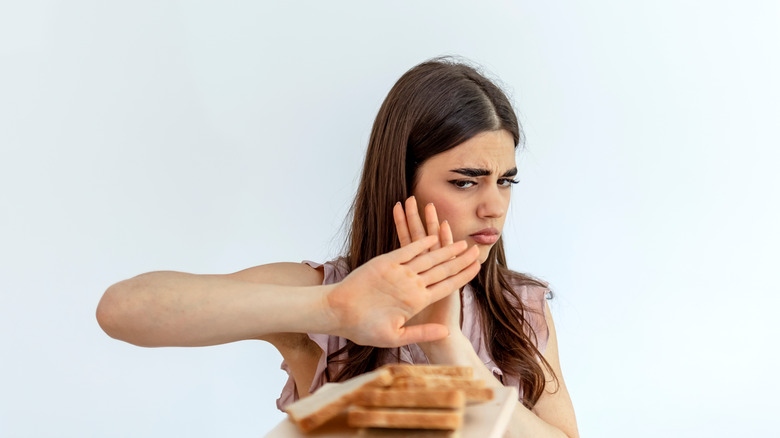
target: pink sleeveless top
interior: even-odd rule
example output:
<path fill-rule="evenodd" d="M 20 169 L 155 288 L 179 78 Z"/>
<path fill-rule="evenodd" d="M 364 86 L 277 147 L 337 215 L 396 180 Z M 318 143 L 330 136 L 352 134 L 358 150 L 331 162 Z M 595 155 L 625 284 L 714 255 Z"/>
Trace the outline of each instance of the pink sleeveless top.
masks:
<path fill-rule="evenodd" d="M 462 303 L 462 332 L 470 341 L 478 356 L 489 370 L 506 386 L 515 386 L 522 399 L 522 390 L 518 379 L 510 375 L 505 376 L 500 368 L 494 363 L 489 354 L 485 342 L 473 289 L 468 284 L 463 288 Z M 526 307 L 526 318 L 530 323 L 536 335 L 537 347 L 540 353 L 544 353 L 549 335 L 544 310 L 544 303 L 548 289 L 534 286 L 520 286 L 514 289 Z M 323 334 L 311 334 L 307 335 L 323 350 L 309 392 L 310 394 L 327 382 L 326 368 L 331 376 L 335 376 L 339 370 L 335 364 L 329 364 L 327 360 L 328 355 L 345 346 L 347 341 L 345 338 Z M 428 364 L 427 358 L 418 345 L 412 344 L 389 350 L 391 353 L 379 359 L 380 364 L 391 363 Z M 331 284 L 341 281 L 348 273 L 345 265 L 337 261 L 321 264 L 309 261 L 303 261 L 308 265 L 316 269 L 322 267 L 324 271 L 324 284 Z M 291 403 L 298 400 L 298 392 L 295 381 L 287 363 L 283 361 L 280 368 L 288 373 L 288 379 L 277 402 L 278 409 L 282 410 Z"/>

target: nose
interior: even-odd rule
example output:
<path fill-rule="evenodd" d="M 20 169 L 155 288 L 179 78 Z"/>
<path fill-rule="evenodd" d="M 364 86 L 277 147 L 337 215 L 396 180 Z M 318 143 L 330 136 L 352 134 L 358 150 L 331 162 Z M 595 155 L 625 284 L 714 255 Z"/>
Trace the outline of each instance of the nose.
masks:
<path fill-rule="evenodd" d="M 477 210 L 477 215 L 482 218 L 502 218 L 506 213 L 508 208 L 509 200 L 508 194 L 501 193 L 501 192 L 498 186 L 494 186 L 486 189 L 481 198 Z"/>

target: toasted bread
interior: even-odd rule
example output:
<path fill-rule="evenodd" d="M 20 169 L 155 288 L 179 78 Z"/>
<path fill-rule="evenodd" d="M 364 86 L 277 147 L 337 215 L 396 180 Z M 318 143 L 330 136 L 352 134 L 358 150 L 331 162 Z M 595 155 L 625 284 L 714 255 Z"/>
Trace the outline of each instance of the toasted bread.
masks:
<path fill-rule="evenodd" d="M 473 404 L 480 403 L 488 401 L 493 400 L 494 396 L 494 392 L 493 388 L 485 387 L 480 388 L 464 388 L 463 390 L 466 400 L 467 405 Z"/>
<path fill-rule="evenodd" d="M 374 408 L 352 407 L 348 412 L 347 422 L 350 427 L 374 427 L 402 429 L 443 429 L 454 430 L 460 428 L 463 424 L 463 409 L 414 409 L 392 408 Z"/>
<path fill-rule="evenodd" d="M 391 387 L 396 388 L 417 388 L 440 389 L 450 388 L 453 389 L 478 388 L 485 386 L 485 382 L 481 380 L 473 380 L 469 378 L 441 376 L 433 375 L 423 375 L 419 376 L 398 376 L 394 377 L 392 382 Z"/>
<path fill-rule="evenodd" d="M 473 377 L 473 368 L 468 366 L 438 365 L 422 365 L 400 364 L 389 364 L 382 367 L 390 370 L 394 377 L 405 376 L 425 376 L 430 375 L 449 376 L 470 379 Z"/>
<path fill-rule="evenodd" d="M 285 409 L 291 420 L 302 432 L 308 432 L 336 417 L 352 405 L 346 416 L 349 426 L 368 428 L 377 428 L 435 430 L 457 430 L 463 423 L 463 411 L 464 405 L 493 399 L 493 389 L 485 387 L 484 381 L 472 379 L 473 371 L 472 367 L 394 364 L 384 366 L 341 383 L 327 383 L 314 393 L 290 405 Z"/>
<path fill-rule="evenodd" d="M 378 369 L 341 383 L 329 383 L 324 385 L 311 395 L 301 399 L 287 407 L 285 411 L 302 432 L 308 432 L 336 416 L 351 403 L 356 393 L 364 388 L 389 385 L 392 381 L 392 376 L 389 370 Z"/>
<path fill-rule="evenodd" d="M 402 376 L 394 377 L 391 388 L 396 389 L 404 389 L 408 390 L 415 389 L 427 391 L 450 389 L 459 389 L 463 391 L 466 397 L 466 403 L 471 404 L 492 400 L 493 398 L 493 389 L 485 387 L 484 381 L 457 377 L 449 377 L 433 375 L 422 375 L 420 376 Z"/>
<path fill-rule="evenodd" d="M 429 408 L 462 408 L 467 400 L 463 390 L 455 389 L 435 389 L 431 390 L 427 389 L 372 389 L 359 391 L 356 395 L 353 401 L 354 405 L 366 407 L 384 407 L 407 408 L 416 408 L 420 407 Z"/>

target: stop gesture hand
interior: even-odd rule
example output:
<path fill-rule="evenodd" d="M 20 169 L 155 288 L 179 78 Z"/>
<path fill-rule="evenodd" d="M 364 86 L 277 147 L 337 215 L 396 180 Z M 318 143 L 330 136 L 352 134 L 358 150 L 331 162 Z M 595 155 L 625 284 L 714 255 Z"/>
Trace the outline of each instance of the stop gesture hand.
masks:
<path fill-rule="evenodd" d="M 467 283 L 477 274 L 480 265 L 477 261 L 478 251 L 462 242 L 441 247 L 438 236 L 427 236 L 389 253 L 376 257 L 352 272 L 340 282 L 335 284 L 324 296 L 324 305 L 334 326 L 329 332 L 349 339 L 358 344 L 382 347 L 394 347 L 414 343 L 428 342 L 444 338 L 449 334 L 450 326 L 441 320 L 422 321 L 418 324 L 408 324 L 412 317 L 427 307 L 447 296 Z"/>

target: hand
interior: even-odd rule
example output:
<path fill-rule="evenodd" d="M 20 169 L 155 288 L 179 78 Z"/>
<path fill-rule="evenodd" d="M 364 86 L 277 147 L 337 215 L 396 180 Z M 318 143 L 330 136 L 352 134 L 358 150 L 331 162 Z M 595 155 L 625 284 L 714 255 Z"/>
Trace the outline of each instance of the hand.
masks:
<path fill-rule="evenodd" d="M 334 324 L 333 333 L 349 339 L 358 344 L 389 348 L 413 343 L 428 342 L 446 337 L 449 333 L 447 325 L 435 322 L 406 326 L 407 322 L 416 314 L 434 302 L 438 301 L 469 282 L 479 271 L 478 249 L 468 248 L 466 242 L 460 242 L 430 251 L 439 240 L 436 236 L 428 236 L 404 247 L 372 259 L 351 273 L 324 295 L 325 305 Z"/>
<path fill-rule="evenodd" d="M 461 306 L 459 288 L 454 289 L 444 298 L 431 304 L 409 321 L 407 326 L 424 323 L 436 323 L 446 325 L 451 335 L 460 331 L 460 318 Z M 405 210 L 399 203 L 393 209 L 394 221 L 402 248 L 426 237 L 426 230 L 419 215 L 415 198 L 411 197 L 406 200 Z M 445 247 L 453 243 L 452 231 L 449 225 L 445 220 L 440 226 L 435 207 L 432 203 L 425 206 L 425 218 L 428 236 L 438 236 L 439 242 L 431 248 Z M 430 359 L 433 343 L 417 343 Z"/>

